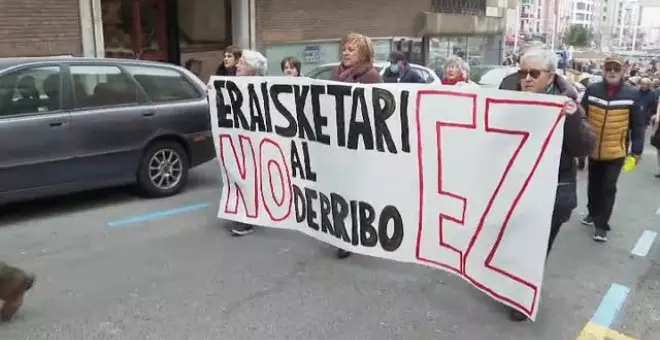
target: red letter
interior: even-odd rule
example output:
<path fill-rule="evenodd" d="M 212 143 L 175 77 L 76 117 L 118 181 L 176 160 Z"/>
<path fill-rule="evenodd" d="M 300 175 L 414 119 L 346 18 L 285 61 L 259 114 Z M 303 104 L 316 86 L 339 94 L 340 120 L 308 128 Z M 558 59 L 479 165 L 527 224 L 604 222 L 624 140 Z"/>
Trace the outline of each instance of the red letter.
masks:
<path fill-rule="evenodd" d="M 221 164 L 224 170 L 225 180 L 222 196 L 226 201 L 225 209 L 225 213 L 234 215 L 238 214 L 239 202 L 242 202 L 247 217 L 254 218 L 258 216 L 258 200 L 257 192 L 258 188 L 257 177 L 257 168 L 255 150 L 249 137 L 245 136 L 238 136 L 240 149 L 240 158 L 236 149 L 233 137 L 227 134 L 219 135 L 219 147 Z M 226 157 L 227 153 L 231 153 L 234 157 Z"/>
<path fill-rule="evenodd" d="M 455 173 L 448 176 L 442 171 L 452 168 L 443 165 L 448 162 L 458 164 L 462 159 L 455 157 L 462 152 L 452 153 L 448 155 L 443 154 L 442 136 L 446 133 L 462 133 L 466 130 L 476 130 L 476 95 L 449 91 L 419 91 L 417 98 L 418 156 L 420 176 L 420 206 L 416 253 L 416 257 L 420 261 L 452 271 L 460 275 L 462 271 L 463 246 L 457 246 L 457 243 L 466 243 L 471 235 L 472 230 L 463 230 L 460 234 L 470 233 L 468 235 L 448 240 L 445 231 L 448 227 L 454 230 L 454 235 L 458 234 L 457 229 L 464 227 L 468 202 L 465 197 L 451 192 L 449 188 L 458 184 Z M 420 108 L 423 104 L 426 107 L 437 107 L 433 120 L 435 124 L 420 124 Z M 437 157 L 433 159 L 425 159 L 422 145 L 437 145 Z M 467 153 L 469 149 L 461 149 L 465 146 L 453 145 L 445 149 L 455 148 Z M 423 242 L 424 239 L 438 239 L 437 243 L 431 242 Z M 436 186 L 436 191 L 424 190 Z M 430 183 L 425 184 L 425 178 L 430 178 Z M 451 100 L 451 108 L 445 105 Z M 446 181 L 447 177 L 455 179 Z M 421 103 L 423 96 L 425 103 Z M 453 169 L 459 169 L 455 165 Z"/>
<path fill-rule="evenodd" d="M 293 199 L 291 177 L 284 153 L 279 145 L 271 139 L 265 138 L 260 142 L 260 169 L 261 183 L 260 187 L 261 197 L 265 208 L 272 221 L 278 222 L 284 220 L 289 217 L 291 211 Z M 269 190 L 269 195 L 263 192 Z"/>

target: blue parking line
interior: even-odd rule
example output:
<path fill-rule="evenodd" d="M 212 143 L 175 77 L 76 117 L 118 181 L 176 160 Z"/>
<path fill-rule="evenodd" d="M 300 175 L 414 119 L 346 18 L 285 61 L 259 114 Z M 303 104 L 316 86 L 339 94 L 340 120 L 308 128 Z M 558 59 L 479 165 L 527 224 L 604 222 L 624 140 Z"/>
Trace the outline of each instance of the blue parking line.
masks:
<path fill-rule="evenodd" d="M 140 215 L 134 216 L 129 218 L 112 221 L 108 222 L 107 225 L 114 228 L 117 227 L 122 227 L 137 223 L 158 219 L 169 217 L 175 215 L 191 212 L 205 209 L 209 207 L 209 203 L 201 203 L 171 209 Z"/>
<path fill-rule="evenodd" d="M 592 323 L 609 328 L 611 326 L 631 291 L 628 287 L 615 283 L 613 283 L 603 298 L 598 308 L 594 314 L 591 320 Z"/>
<path fill-rule="evenodd" d="M 652 247 L 655 240 L 657 236 L 657 232 L 648 230 L 645 230 L 640 237 L 634 247 L 631 251 L 631 254 L 642 257 L 645 257 L 649 252 Z"/>

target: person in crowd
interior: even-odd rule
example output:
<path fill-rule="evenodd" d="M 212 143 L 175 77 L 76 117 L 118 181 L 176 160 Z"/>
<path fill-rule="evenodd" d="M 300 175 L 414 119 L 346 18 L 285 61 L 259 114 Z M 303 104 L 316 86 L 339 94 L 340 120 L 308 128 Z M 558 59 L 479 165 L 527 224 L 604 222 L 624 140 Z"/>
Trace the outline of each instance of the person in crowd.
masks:
<path fill-rule="evenodd" d="M 221 76 L 236 76 L 236 65 L 238 61 L 242 55 L 242 51 L 239 47 L 233 46 L 229 46 L 224 50 L 223 61 L 219 66 L 216 71 L 216 75 Z"/>
<path fill-rule="evenodd" d="M 393 51 L 390 56 L 390 66 L 385 71 L 383 75 L 383 81 L 386 83 L 426 83 L 422 77 L 418 72 L 411 68 L 409 66 L 403 53 L 399 51 Z"/>
<path fill-rule="evenodd" d="M 333 71 L 331 75 L 331 80 L 336 81 L 350 83 L 361 83 L 365 84 L 382 83 L 382 80 L 378 71 L 373 65 L 374 59 L 374 50 L 372 42 L 370 38 L 361 34 L 355 33 L 350 33 L 342 39 L 341 43 L 342 49 L 342 62 Z M 337 249 L 337 259 L 343 259 L 349 257 L 351 252 L 341 249 Z"/>
<path fill-rule="evenodd" d="M 646 117 L 640 110 L 637 100 L 638 94 L 636 89 L 623 83 L 624 63 L 620 57 L 613 56 L 605 59 L 604 65 L 605 73 L 603 81 L 591 84 L 587 88 L 581 104 L 583 108 L 587 113 L 589 120 L 597 135 L 597 145 L 588 162 L 588 213 L 582 221 L 584 225 L 596 227 L 593 238 L 595 242 L 606 242 L 608 232 L 611 228 L 609 222 L 615 202 L 618 178 L 628 152 L 628 145 L 631 144 L 631 153 L 637 160 L 641 159 L 644 145 L 644 136 L 646 125 Z"/>
<path fill-rule="evenodd" d="M 660 110 L 657 110 L 655 115 L 651 117 L 651 145 L 656 148 L 658 168 L 658 172 L 655 176 L 656 178 L 660 178 Z"/>
<path fill-rule="evenodd" d="M 251 50 L 243 50 L 241 58 L 237 62 L 235 67 L 236 69 L 235 76 L 265 76 L 267 73 L 267 60 L 260 52 Z M 252 233 L 254 230 L 254 226 L 246 223 L 234 223 L 231 229 L 232 234 L 236 236 L 243 236 Z"/>
<path fill-rule="evenodd" d="M 32 288 L 36 279 L 35 275 L 29 274 L 18 268 L 9 265 L 1 261 L 0 262 L 0 299 L 4 302 L 0 310 L 0 321 L 10 321 L 11 319 L 19 309 L 22 306 L 25 293 Z"/>
<path fill-rule="evenodd" d="M 300 60 L 294 57 L 290 56 L 282 59 L 281 64 L 280 62 L 281 70 L 285 76 L 290 76 L 297 77 L 301 76 L 301 64 Z"/>
<path fill-rule="evenodd" d="M 454 55 L 445 59 L 444 66 L 444 73 L 441 82 L 444 85 L 464 85 L 469 83 L 468 77 L 469 69 L 469 65 L 461 57 Z"/>
<path fill-rule="evenodd" d="M 564 136 L 561 151 L 558 175 L 558 183 L 551 222 L 547 251 L 549 253 L 562 225 L 569 220 L 573 210 L 577 205 L 576 165 L 574 159 L 589 154 L 595 147 L 595 136 L 588 122 L 583 110 L 577 102 L 577 92 L 572 84 L 564 78 L 557 75 L 557 57 L 554 52 L 547 50 L 532 50 L 525 53 L 521 58 L 520 70 L 514 75 L 519 80 L 515 83 L 505 79 L 499 89 L 549 94 L 568 97 L 565 110 Z M 514 321 L 526 321 L 526 316 L 515 309 L 510 309 L 510 318 Z"/>
<path fill-rule="evenodd" d="M 651 79 L 647 77 L 642 77 L 639 82 L 638 99 L 640 110 L 647 118 L 646 119 L 647 125 L 650 124 L 651 117 L 655 114 L 657 105 L 658 94 L 652 88 L 652 83 Z"/>

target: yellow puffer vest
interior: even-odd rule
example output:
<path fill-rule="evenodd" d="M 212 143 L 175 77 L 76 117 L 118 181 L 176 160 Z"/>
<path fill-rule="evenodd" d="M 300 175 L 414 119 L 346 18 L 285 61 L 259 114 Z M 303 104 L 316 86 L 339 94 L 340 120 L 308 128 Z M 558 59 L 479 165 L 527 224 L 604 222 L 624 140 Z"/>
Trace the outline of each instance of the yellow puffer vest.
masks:
<path fill-rule="evenodd" d="M 630 123 L 630 108 L 635 102 L 631 99 L 617 99 L 609 101 L 589 93 L 586 100 L 588 102 L 587 113 L 589 121 L 596 135 L 596 147 L 591 157 L 596 160 L 610 160 L 623 158 L 627 155 L 628 143 L 628 134 Z"/>

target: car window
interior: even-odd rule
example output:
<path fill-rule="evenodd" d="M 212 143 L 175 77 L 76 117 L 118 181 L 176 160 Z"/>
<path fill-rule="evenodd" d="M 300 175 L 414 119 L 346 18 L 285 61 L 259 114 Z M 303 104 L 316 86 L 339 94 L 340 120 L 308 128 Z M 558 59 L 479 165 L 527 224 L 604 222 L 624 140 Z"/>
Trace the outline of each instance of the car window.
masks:
<path fill-rule="evenodd" d="M 434 79 L 433 78 L 430 73 L 423 69 L 419 68 L 413 67 L 413 70 L 417 72 L 422 78 L 425 82 L 426 83 L 432 83 Z"/>
<path fill-rule="evenodd" d="M 20 70 L 4 75 L 0 78 L 0 116 L 4 117 L 43 112 L 50 112 L 57 111 L 62 109 L 61 96 L 62 92 L 61 75 L 61 68 L 57 66 L 45 66 L 41 67 L 33 67 Z"/>
<path fill-rule="evenodd" d="M 153 102 L 163 102 L 183 100 L 196 99 L 202 96 L 197 90 L 183 74 L 175 70 L 156 67 L 138 66 L 127 66 L 125 68 L 143 88 Z"/>
<path fill-rule="evenodd" d="M 330 80 L 332 76 L 332 71 L 335 69 L 332 67 L 328 67 L 317 71 L 309 76 L 310 78 L 322 80 Z"/>
<path fill-rule="evenodd" d="M 73 82 L 74 106 L 77 109 L 102 107 L 119 105 L 136 104 L 140 102 L 140 91 L 136 84 L 123 73 L 119 67 L 106 65 L 76 65 L 70 67 Z"/>

